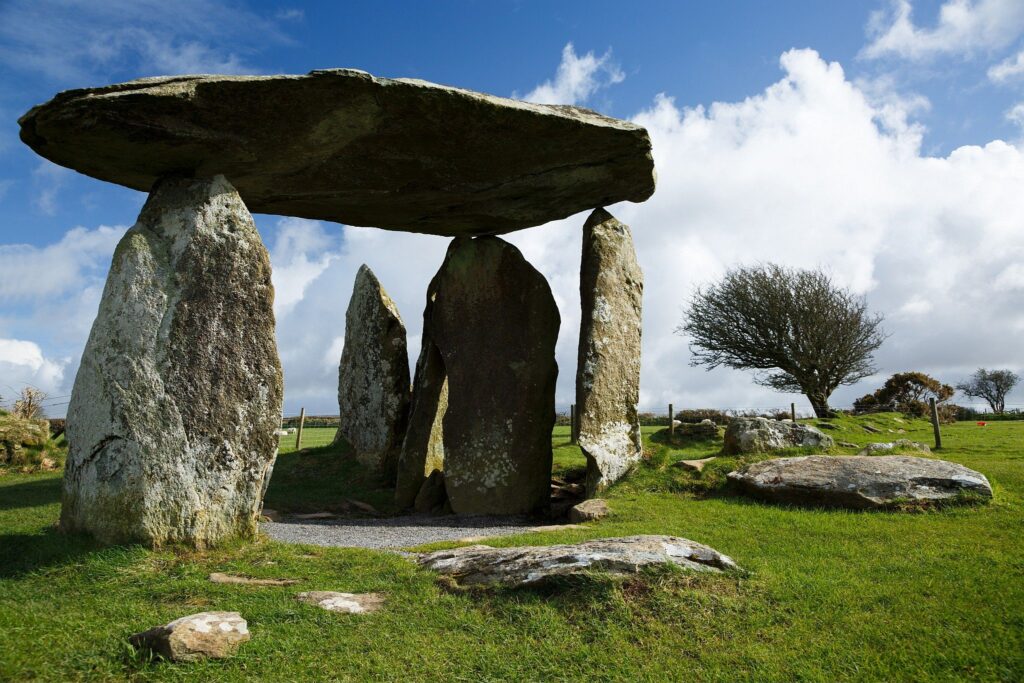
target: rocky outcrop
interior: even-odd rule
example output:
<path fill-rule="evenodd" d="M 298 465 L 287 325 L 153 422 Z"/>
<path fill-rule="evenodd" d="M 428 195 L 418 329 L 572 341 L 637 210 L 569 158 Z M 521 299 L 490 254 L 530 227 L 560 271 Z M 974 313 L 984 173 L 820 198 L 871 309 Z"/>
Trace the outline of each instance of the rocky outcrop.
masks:
<path fill-rule="evenodd" d="M 357 274 L 346 314 L 345 341 L 339 365 L 338 397 L 340 418 L 336 440 L 344 439 L 351 445 L 359 462 L 376 472 L 388 482 L 394 482 L 408 417 L 410 394 L 410 387 L 405 327 L 396 306 L 368 266 L 362 265 Z"/>
<path fill-rule="evenodd" d="M 60 529 L 89 532 L 105 542 L 140 542 L 156 545 L 174 540 L 204 547 L 231 536 L 255 537 L 262 494 L 275 458 L 282 397 L 282 375 L 276 348 L 269 258 L 250 215 L 230 184 L 222 177 L 211 179 L 170 179 L 158 182 L 136 222 L 119 243 L 74 385 L 67 418 L 68 458 L 64 481 Z"/>
<path fill-rule="evenodd" d="M 623 476 L 643 456 L 637 409 L 640 379 L 643 275 L 637 262 L 630 229 L 601 208 L 593 212 L 584 225 L 580 285 L 582 310 L 576 381 L 576 401 L 578 420 L 578 442 L 587 460 L 586 492 L 592 496 Z"/>
<path fill-rule="evenodd" d="M 874 443 L 867 444 L 856 454 L 861 456 L 888 454 L 896 450 L 905 451 L 915 451 L 930 454 L 932 449 L 926 444 L 921 442 L 916 442 L 906 439 L 900 439 L 892 442 Z"/>
<path fill-rule="evenodd" d="M 655 191 L 650 138 L 642 127 L 575 107 L 532 104 L 409 79 L 390 80 L 351 69 L 331 69 L 300 76 L 181 76 L 150 78 L 97 88 L 66 91 L 21 117 L 21 139 L 43 157 L 90 176 L 145 191 L 167 173 L 186 171 L 198 176 L 228 176 L 252 211 L 334 221 L 340 223 L 445 235 L 497 234 L 532 226 L 624 200 L 643 201 Z"/>
<path fill-rule="evenodd" d="M 815 447 L 825 449 L 834 446 L 834 440 L 829 436 L 812 427 L 789 421 L 779 421 L 758 417 L 754 418 L 733 418 L 727 426 L 724 438 L 723 454 L 736 454 L 772 451 L 790 447 Z"/>
<path fill-rule="evenodd" d="M 448 405 L 448 384 L 443 360 L 429 333 L 429 321 L 436 292 L 433 281 L 428 288 L 421 342 L 421 349 L 416 366 L 408 424 L 399 459 L 395 498 L 397 506 L 404 509 L 413 505 L 420 490 L 431 473 L 444 467 L 443 419 Z"/>
<path fill-rule="evenodd" d="M 419 556 L 418 565 L 450 577 L 461 586 L 485 585 L 528 586 L 542 583 L 552 578 L 599 572 L 609 574 L 631 574 L 656 565 L 675 565 L 692 571 L 713 572 L 739 569 L 732 559 L 707 546 L 679 537 L 655 535 L 644 535 L 596 540 L 567 545 L 497 548 L 478 545 L 435 552 Z"/>
<path fill-rule="evenodd" d="M 568 517 L 570 523 L 578 523 L 599 520 L 609 515 L 610 509 L 607 503 L 604 499 L 589 499 L 575 505 L 569 510 Z"/>
<path fill-rule="evenodd" d="M 148 650 L 159 656 L 174 662 L 194 662 L 211 658 L 225 658 L 233 655 L 240 645 L 251 638 L 246 621 L 236 612 L 203 612 L 177 619 L 167 624 L 130 636 L 130 643 L 137 649 Z"/>
<path fill-rule="evenodd" d="M 953 500 L 966 495 L 984 498 L 992 497 L 992 489 L 986 477 L 978 472 L 952 462 L 909 456 L 804 456 L 772 459 L 754 463 L 728 475 L 729 479 L 751 494 L 774 501 L 858 509 L 887 507 L 907 503 L 935 503 Z"/>
<path fill-rule="evenodd" d="M 427 332 L 440 353 L 448 379 L 448 408 L 443 418 L 444 482 L 453 512 L 467 514 L 514 514 L 538 511 L 548 504 L 552 458 L 551 434 L 555 418 L 554 395 L 557 368 L 553 354 L 561 320 L 548 284 L 515 247 L 497 237 L 455 238 L 434 281 L 434 299 Z"/>

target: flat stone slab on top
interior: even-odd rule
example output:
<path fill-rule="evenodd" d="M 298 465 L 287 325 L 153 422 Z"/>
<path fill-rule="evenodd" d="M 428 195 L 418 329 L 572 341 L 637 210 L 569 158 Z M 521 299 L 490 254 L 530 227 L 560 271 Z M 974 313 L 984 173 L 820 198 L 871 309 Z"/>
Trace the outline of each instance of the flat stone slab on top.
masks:
<path fill-rule="evenodd" d="M 186 76 L 151 78 L 103 87 L 66 91 L 21 117 L 21 139 L 43 157 L 93 177 L 148 192 L 158 178 L 172 174 L 227 177 L 251 211 L 334 221 L 347 224 L 452 236 L 506 233 L 621 201 L 643 201 L 653 193 L 655 184 L 650 138 L 643 127 L 575 107 L 533 104 L 410 79 L 383 79 L 352 69 L 316 70 L 304 76 Z"/>

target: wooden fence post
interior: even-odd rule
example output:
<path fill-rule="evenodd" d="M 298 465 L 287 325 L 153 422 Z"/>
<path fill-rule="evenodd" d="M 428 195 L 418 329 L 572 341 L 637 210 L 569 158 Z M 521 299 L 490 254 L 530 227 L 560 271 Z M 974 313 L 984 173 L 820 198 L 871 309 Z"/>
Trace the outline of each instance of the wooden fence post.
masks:
<path fill-rule="evenodd" d="M 669 403 L 668 406 L 668 417 L 670 438 L 674 436 L 674 415 L 673 404 Z"/>
<path fill-rule="evenodd" d="M 295 450 L 301 450 L 301 442 L 303 430 L 305 414 L 305 410 L 303 406 L 300 410 L 299 422 L 297 430 L 297 433 Z"/>
<path fill-rule="evenodd" d="M 941 449 L 941 438 L 939 417 L 936 400 L 933 396 L 929 399 L 930 405 L 932 422 L 934 431 L 935 445 L 936 450 Z"/>
<path fill-rule="evenodd" d="M 791 402 L 791 416 L 792 422 L 796 423 L 796 420 L 795 403 Z"/>

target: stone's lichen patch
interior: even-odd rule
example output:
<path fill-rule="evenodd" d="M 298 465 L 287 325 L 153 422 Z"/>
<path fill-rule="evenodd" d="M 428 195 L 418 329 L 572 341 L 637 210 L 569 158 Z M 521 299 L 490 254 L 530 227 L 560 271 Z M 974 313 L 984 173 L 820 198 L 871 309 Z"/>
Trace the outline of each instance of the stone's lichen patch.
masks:
<path fill-rule="evenodd" d="M 330 591 L 313 591 L 298 593 L 296 598 L 301 602 L 317 606 L 328 611 L 352 614 L 362 614 L 374 612 L 380 610 L 385 602 L 385 597 L 377 593 L 354 594 Z"/>
<path fill-rule="evenodd" d="M 174 662 L 194 662 L 210 658 L 223 658 L 233 655 L 240 645 L 251 638 L 246 621 L 236 612 L 202 612 L 177 619 L 166 624 L 131 636 L 130 643 L 137 649 L 148 650 L 159 656 Z"/>
<path fill-rule="evenodd" d="M 592 496 L 626 474 L 642 455 L 639 423 L 636 408 L 639 398 L 643 276 L 636 257 L 630 230 L 602 208 L 592 213 L 584 225 L 580 287 L 582 310 L 576 383 L 576 402 L 579 419 L 579 444 L 587 459 L 587 494 Z"/>
<path fill-rule="evenodd" d="M 446 493 L 453 512 L 471 514 L 516 514 L 538 511 L 548 504 L 552 458 L 551 433 L 554 420 L 554 393 L 557 368 L 553 354 L 561 319 L 545 278 L 526 261 L 518 249 L 497 237 L 455 238 L 432 284 L 424 334 L 436 347 L 448 381 L 448 406 L 443 418 L 444 468 Z"/>
<path fill-rule="evenodd" d="M 136 223 L 119 244 L 75 382 L 67 417 L 68 461 L 64 480 L 61 530 L 88 532 L 110 543 L 138 541 L 154 545 L 179 541 L 202 547 L 233 536 L 254 537 L 263 492 L 276 452 L 283 386 L 275 339 L 269 257 L 246 207 L 226 179 L 164 179 L 153 190 Z"/>
<path fill-rule="evenodd" d="M 388 481 L 394 481 L 407 422 L 410 398 L 405 326 L 394 303 L 369 268 L 364 264 L 358 271 L 346 315 L 345 341 L 339 364 L 338 396 L 340 417 L 337 439 L 344 439 L 352 446 L 358 460 L 381 475 Z"/>

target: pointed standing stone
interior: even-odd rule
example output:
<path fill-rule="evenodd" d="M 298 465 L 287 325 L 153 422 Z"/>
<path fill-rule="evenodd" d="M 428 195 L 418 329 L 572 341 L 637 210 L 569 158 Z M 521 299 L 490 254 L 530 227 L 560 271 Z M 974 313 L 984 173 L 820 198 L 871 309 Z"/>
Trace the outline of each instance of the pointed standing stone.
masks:
<path fill-rule="evenodd" d="M 429 286 L 424 316 L 421 350 L 416 367 L 409 419 L 398 467 L 395 500 L 400 509 L 412 507 L 421 488 L 433 470 L 444 470 L 443 418 L 448 404 L 448 386 L 443 360 L 429 333 L 429 322 L 436 292 L 433 280 Z"/>
<path fill-rule="evenodd" d="M 557 368 L 553 354 L 561 318 L 545 278 L 524 259 L 518 249 L 497 237 L 455 238 L 434 281 L 436 292 L 427 332 L 440 352 L 447 373 L 449 392 L 448 408 L 443 421 L 445 487 L 453 511 L 462 514 L 518 514 L 542 509 L 548 504 L 552 458 L 551 433 L 555 417 L 554 396 Z"/>
<path fill-rule="evenodd" d="M 580 287 L 582 308 L 576 386 L 576 399 L 579 429 L 578 442 L 587 459 L 587 495 L 592 496 L 624 475 L 642 456 L 642 448 L 637 411 L 639 392 L 641 348 L 643 275 L 637 262 L 630 229 L 602 209 L 596 209 L 584 224 Z"/>
<path fill-rule="evenodd" d="M 156 184 L 137 221 L 119 243 L 76 379 L 67 416 L 68 460 L 64 479 L 61 530 L 90 532 L 104 542 L 185 543 L 203 547 L 232 536 L 255 536 L 262 494 L 276 454 L 283 386 L 276 346 L 270 260 L 249 213 L 232 186 L 221 175 L 211 179 L 163 179 Z"/>
<path fill-rule="evenodd" d="M 339 365 L 339 381 L 338 394 L 340 417 L 337 439 L 344 438 L 352 446 L 359 461 L 379 474 L 387 481 L 393 482 L 406 427 L 410 397 L 410 386 L 405 327 L 396 306 L 368 266 L 362 265 L 358 271 L 346 315 L 345 341 Z"/>

